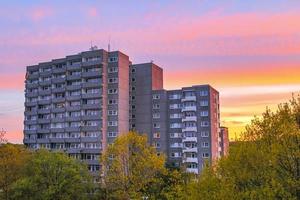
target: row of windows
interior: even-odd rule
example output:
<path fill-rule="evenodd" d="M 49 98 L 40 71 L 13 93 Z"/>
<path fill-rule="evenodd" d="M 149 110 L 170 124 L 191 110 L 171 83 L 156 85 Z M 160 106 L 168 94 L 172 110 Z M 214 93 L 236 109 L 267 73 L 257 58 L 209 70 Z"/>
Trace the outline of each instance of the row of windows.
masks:
<path fill-rule="evenodd" d="M 194 102 L 186 102 L 183 104 L 171 104 L 169 105 L 169 109 L 181 109 L 183 108 L 196 106 L 196 103 Z M 199 105 L 205 107 L 203 106 L 208 106 L 209 102 L 205 100 L 206 101 L 201 101 L 200 100 Z M 158 109 L 160 108 L 160 104 L 153 104 L 153 109 Z"/>
<path fill-rule="evenodd" d="M 197 133 L 193 132 L 186 132 L 184 133 L 169 133 L 170 137 L 171 138 L 175 138 L 190 137 L 197 137 Z M 201 137 L 209 137 L 209 131 L 201 131 L 200 133 Z M 153 132 L 153 138 L 159 138 L 161 137 L 159 132 L 155 132 L 154 134 Z"/>
<path fill-rule="evenodd" d="M 189 117 L 196 116 L 196 113 L 194 112 L 190 112 L 192 113 L 184 113 L 186 114 L 180 113 L 173 113 L 169 115 L 170 119 L 179 119 L 185 117 Z M 207 111 L 200 111 L 200 115 L 201 117 L 205 117 L 209 115 L 209 112 Z M 153 113 L 153 118 L 155 119 L 160 118 L 160 113 Z"/>
<path fill-rule="evenodd" d="M 41 134 L 34 135 L 32 134 L 28 135 L 28 134 L 25 135 L 25 139 L 43 139 L 60 138 L 72 138 L 89 137 L 100 137 L 101 133 L 102 132 L 97 131 L 95 132 L 79 132 L 63 133 L 59 133 Z"/>
<path fill-rule="evenodd" d="M 182 98 L 182 94 L 171 94 L 167 97 L 170 99 L 180 99 Z M 206 90 L 201 90 L 203 91 L 199 91 L 199 95 L 202 96 L 208 96 L 208 91 Z M 195 92 L 189 92 L 191 93 L 185 92 L 184 93 L 184 97 L 193 96 L 195 96 Z M 153 97 L 153 99 L 160 99 L 160 94 L 154 94 Z"/>
<path fill-rule="evenodd" d="M 97 149 L 101 148 L 101 143 L 97 142 L 98 143 L 53 143 L 35 144 L 30 144 L 30 147 L 33 148 L 37 149 L 41 148 L 52 149 L 78 149 L 82 148 L 91 149 Z"/>
<path fill-rule="evenodd" d="M 197 123 L 195 122 L 185 122 L 181 123 L 170 123 L 170 128 L 182 128 L 193 127 L 197 127 Z M 209 125 L 209 121 L 201 121 L 200 124 L 201 127 L 208 127 Z M 158 123 L 153 123 L 153 128 L 160 128 L 160 123 L 156 122 Z"/>

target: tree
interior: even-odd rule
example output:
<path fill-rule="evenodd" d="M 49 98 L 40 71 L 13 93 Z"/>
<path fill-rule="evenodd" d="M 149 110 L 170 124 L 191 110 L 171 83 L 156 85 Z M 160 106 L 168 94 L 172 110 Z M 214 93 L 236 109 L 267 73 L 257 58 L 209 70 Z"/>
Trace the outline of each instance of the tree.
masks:
<path fill-rule="evenodd" d="M 0 145 L 4 143 L 7 143 L 7 139 L 5 137 L 6 132 L 3 128 L 1 131 L 0 129 Z"/>
<path fill-rule="evenodd" d="M 12 186 L 19 178 L 23 176 L 23 168 L 26 162 L 28 161 L 30 154 L 22 145 L 5 144 L 1 144 L 3 145 L 0 145 L 0 199 L 4 199 L 6 200 L 10 199 L 10 194 L 12 187 Z"/>
<path fill-rule="evenodd" d="M 14 185 L 12 193 L 12 199 L 33 200 L 37 200 L 41 199 L 48 200 L 75 200 L 88 199 L 90 190 L 92 186 L 90 181 L 91 179 L 86 166 L 85 165 L 61 152 L 51 152 L 42 149 L 35 152 L 30 160 L 25 165 L 24 177 L 20 178 Z"/>
<path fill-rule="evenodd" d="M 106 199 L 140 199 L 145 195 L 143 191 L 147 184 L 155 181 L 156 175 L 163 172 L 165 170 L 164 165 L 164 156 L 158 155 L 154 147 L 150 146 L 147 142 L 147 137 L 138 134 L 134 132 L 128 132 L 130 133 L 119 136 L 112 145 L 109 146 L 102 156 L 102 160 L 103 186 L 107 192 Z"/>
<path fill-rule="evenodd" d="M 279 105 L 277 112 L 271 112 L 268 108 L 261 118 L 256 117 L 246 129 L 245 133 L 243 133 L 241 141 L 235 143 L 230 149 L 229 156 L 221 159 L 216 165 L 205 171 L 201 174 L 197 184 L 194 184 L 191 197 L 199 197 L 197 199 L 287 199 L 297 199 L 300 195 L 300 99 L 293 98 L 289 103 Z"/>

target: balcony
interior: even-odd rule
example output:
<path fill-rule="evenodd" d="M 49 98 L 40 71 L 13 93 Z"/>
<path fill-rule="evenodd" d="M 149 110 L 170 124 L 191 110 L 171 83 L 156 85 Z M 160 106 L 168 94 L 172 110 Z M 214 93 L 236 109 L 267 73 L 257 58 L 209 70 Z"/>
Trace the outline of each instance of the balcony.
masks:
<path fill-rule="evenodd" d="M 97 59 L 95 60 L 91 60 L 83 62 L 82 65 L 84 67 L 96 65 L 102 65 L 102 63 L 101 59 Z"/>
<path fill-rule="evenodd" d="M 187 116 L 182 118 L 182 122 L 193 121 L 195 121 L 193 122 L 197 121 L 197 117 L 195 116 Z"/>
<path fill-rule="evenodd" d="M 50 113 L 50 109 L 39 109 L 38 112 L 38 114 L 49 114 Z"/>
<path fill-rule="evenodd" d="M 98 104 L 84 104 L 83 106 L 82 104 L 82 109 L 97 109 L 102 108 L 102 105 Z"/>
<path fill-rule="evenodd" d="M 86 93 L 82 95 L 82 98 L 101 98 L 102 97 L 102 93 Z"/>
<path fill-rule="evenodd" d="M 66 111 L 70 112 L 75 111 L 80 111 L 81 110 L 81 106 L 79 105 L 75 105 L 77 106 L 68 106 L 66 107 Z"/>
<path fill-rule="evenodd" d="M 30 98 L 35 97 L 37 97 L 38 96 L 38 92 L 26 92 L 25 96 Z"/>
<path fill-rule="evenodd" d="M 184 132 L 197 132 L 197 127 L 186 127 L 181 130 Z"/>
<path fill-rule="evenodd" d="M 49 90 L 39 90 L 39 95 L 51 95 L 51 89 L 47 89 Z"/>
<path fill-rule="evenodd" d="M 33 125 L 37 124 L 37 121 L 35 120 L 25 120 L 24 123 L 26 125 Z"/>
<path fill-rule="evenodd" d="M 91 88 L 97 87 L 101 87 L 102 83 L 102 81 L 98 81 L 96 82 L 91 82 L 83 83 L 83 87 L 86 88 L 93 87 Z"/>
<path fill-rule="evenodd" d="M 80 100 L 81 99 L 81 95 L 76 95 L 72 96 L 68 96 L 65 98 L 69 101 L 73 101 Z"/>
<path fill-rule="evenodd" d="M 52 79 L 52 83 L 56 84 L 57 83 L 63 83 L 67 80 L 66 79 L 65 77 L 57 77 Z"/>
<path fill-rule="evenodd" d="M 70 91 L 74 90 L 78 90 L 81 89 L 81 85 L 69 85 L 65 88 Z"/>
<path fill-rule="evenodd" d="M 198 165 L 198 158 L 196 157 L 186 157 L 184 158 L 183 159 L 183 163 L 197 163 Z"/>
<path fill-rule="evenodd" d="M 182 142 L 197 142 L 197 137 L 186 137 L 182 139 Z"/>
<path fill-rule="evenodd" d="M 187 147 L 183 148 L 182 152 L 185 153 L 198 153 L 198 148 L 197 147 L 189 148 L 185 148 Z"/>
<path fill-rule="evenodd" d="M 25 102 L 25 106 L 36 106 L 37 105 L 37 101 L 32 101 L 34 102 Z"/>
<path fill-rule="evenodd" d="M 34 88 L 38 88 L 39 84 L 37 83 L 26 83 L 26 88 L 30 89 Z"/>
<path fill-rule="evenodd" d="M 86 115 L 82 117 L 82 120 L 101 120 L 102 118 L 102 116 L 98 115 Z"/>
<path fill-rule="evenodd" d="M 56 68 L 52 70 L 52 72 L 53 74 L 58 73 L 62 73 L 66 72 L 66 67 L 61 67 L 63 68 Z"/>
<path fill-rule="evenodd" d="M 76 74 L 78 75 L 73 74 L 75 75 L 71 75 L 67 76 L 67 80 L 81 80 L 81 74 Z"/>
<path fill-rule="evenodd" d="M 40 81 L 39 84 L 40 86 L 44 86 L 51 85 L 51 80 L 47 80 L 45 81 Z"/>
<path fill-rule="evenodd" d="M 98 71 L 93 71 L 83 72 L 82 75 L 83 78 L 86 78 L 99 77 L 102 75 L 102 70 Z"/>
<path fill-rule="evenodd" d="M 63 87 L 59 87 L 61 88 L 54 88 L 52 89 L 52 93 L 61 93 L 65 91 L 65 88 Z"/>
<path fill-rule="evenodd" d="M 185 96 L 187 97 L 183 97 L 181 100 L 182 102 L 191 101 L 196 101 L 196 96 Z"/>
<path fill-rule="evenodd" d="M 41 124 L 46 124 L 50 123 L 50 119 L 38 119 L 38 123 Z"/>
<path fill-rule="evenodd" d="M 81 121 L 81 117 L 79 116 L 68 116 L 70 117 L 66 117 L 66 122 L 72 122 Z"/>
<path fill-rule="evenodd" d="M 52 99 L 52 103 L 59 103 L 64 102 L 67 100 L 63 97 L 56 97 Z"/>
<path fill-rule="evenodd" d="M 46 105 L 51 104 L 51 100 L 39 100 L 38 103 L 40 105 Z"/>
<path fill-rule="evenodd" d="M 80 62 L 76 62 L 78 63 L 73 63 L 72 65 L 68 64 L 67 66 L 67 70 L 76 70 L 81 69 L 82 63 Z"/>
<path fill-rule="evenodd" d="M 197 110 L 196 106 L 187 106 L 183 108 L 182 107 L 182 112 L 192 111 L 196 111 Z"/>
<path fill-rule="evenodd" d="M 198 174 L 199 173 L 198 168 L 187 168 L 186 171 L 190 173 Z"/>

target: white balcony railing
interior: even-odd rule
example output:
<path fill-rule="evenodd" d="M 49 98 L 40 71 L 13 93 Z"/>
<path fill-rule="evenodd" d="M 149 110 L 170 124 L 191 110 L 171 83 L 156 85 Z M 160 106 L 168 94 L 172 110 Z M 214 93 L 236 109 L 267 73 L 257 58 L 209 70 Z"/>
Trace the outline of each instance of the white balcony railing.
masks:
<path fill-rule="evenodd" d="M 199 172 L 197 168 L 187 168 L 186 171 L 190 173 L 193 173 L 198 174 Z"/>
<path fill-rule="evenodd" d="M 195 116 L 187 116 L 182 118 L 182 122 L 193 121 L 197 121 L 197 117 Z"/>
<path fill-rule="evenodd" d="M 186 137 L 182 139 L 182 142 L 197 142 L 197 137 Z"/>
<path fill-rule="evenodd" d="M 196 106 L 187 106 L 182 108 L 182 112 L 191 111 L 196 111 L 197 110 Z"/>
<path fill-rule="evenodd" d="M 197 163 L 198 165 L 198 158 L 194 157 L 185 157 L 187 158 L 183 158 L 183 163 L 187 163 L 185 162 L 190 163 Z"/>
<path fill-rule="evenodd" d="M 184 132 L 197 132 L 197 127 L 186 127 L 181 130 Z"/>
<path fill-rule="evenodd" d="M 193 147 L 195 148 L 185 148 L 181 151 L 184 153 L 198 153 L 198 151 L 197 147 Z"/>
<path fill-rule="evenodd" d="M 189 101 L 196 101 L 196 96 L 186 96 L 181 99 L 182 102 Z"/>

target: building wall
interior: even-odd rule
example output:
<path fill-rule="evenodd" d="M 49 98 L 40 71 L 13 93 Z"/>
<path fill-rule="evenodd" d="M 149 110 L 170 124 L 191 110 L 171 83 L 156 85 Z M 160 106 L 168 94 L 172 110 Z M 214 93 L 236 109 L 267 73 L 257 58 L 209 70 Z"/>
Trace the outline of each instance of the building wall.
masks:
<path fill-rule="evenodd" d="M 205 162 L 212 162 L 228 152 L 228 130 L 224 129 L 220 132 L 220 119 L 219 96 L 218 91 L 208 85 L 201 85 L 186 87 L 176 90 L 163 90 L 163 69 L 152 63 L 132 64 L 128 56 L 119 51 L 107 52 L 103 50 L 92 50 L 27 67 L 25 98 L 24 143 L 31 148 L 44 148 L 65 150 L 72 156 L 86 161 L 91 171 L 99 170 L 99 157 L 102 150 L 106 148 L 107 144 L 113 142 L 118 135 L 127 133 L 130 129 L 135 130 L 142 134 L 147 134 L 149 142 L 156 146 L 158 152 L 166 154 L 168 163 L 172 166 L 177 167 L 184 165 L 189 172 L 200 173 Z"/>

